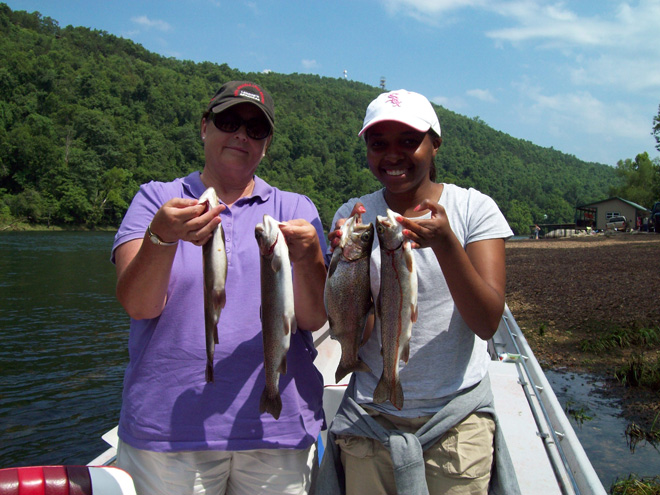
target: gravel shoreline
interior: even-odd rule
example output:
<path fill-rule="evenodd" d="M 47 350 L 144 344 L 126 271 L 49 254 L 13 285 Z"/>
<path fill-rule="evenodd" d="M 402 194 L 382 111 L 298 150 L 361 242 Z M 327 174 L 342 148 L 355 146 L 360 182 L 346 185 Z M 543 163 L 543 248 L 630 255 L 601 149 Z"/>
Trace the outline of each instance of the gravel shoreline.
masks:
<path fill-rule="evenodd" d="M 605 378 L 608 385 L 606 393 L 621 398 L 625 416 L 649 429 L 660 412 L 660 398 L 657 391 L 622 386 L 614 378 L 614 372 L 627 364 L 633 356 L 642 355 L 646 361 L 654 361 L 660 358 L 660 345 L 623 347 L 596 351 L 582 351 L 586 347 L 595 347 L 601 337 L 611 331 L 637 331 L 641 328 L 650 328 L 660 333 L 660 235 L 643 233 L 611 233 L 558 239 L 524 240 L 509 240 L 506 245 L 507 285 L 507 303 L 542 367 L 592 373 Z"/>

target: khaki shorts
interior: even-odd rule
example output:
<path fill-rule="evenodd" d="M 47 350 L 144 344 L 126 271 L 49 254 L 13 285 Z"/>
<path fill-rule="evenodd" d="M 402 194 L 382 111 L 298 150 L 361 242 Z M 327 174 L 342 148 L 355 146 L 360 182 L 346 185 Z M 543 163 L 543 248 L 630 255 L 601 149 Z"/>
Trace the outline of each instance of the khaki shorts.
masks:
<path fill-rule="evenodd" d="M 437 442 L 424 452 L 426 478 L 430 495 L 448 494 L 452 495 L 475 494 L 487 494 L 493 457 L 493 443 L 495 428 L 495 423 L 490 414 L 480 413 L 473 413 L 456 426 L 452 428 Z M 338 436 L 336 442 L 341 451 L 341 459 L 346 475 L 346 495 L 396 495 L 396 490 L 391 459 L 388 450 L 377 440 L 354 436 Z M 430 416 L 415 418 L 402 418 L 381 413 L 368 409 L 369 414 L 384 427 L 414 433 L 429 420 Z"/>
<path fill-rule="evenodd" d="M 305 450 L 285 449 L 238 451 L 229 451 L 152 452 L 134 448 L 120 441 L 118 448 L 117 465 L 131 474 L 135 482 L 137 495 L 279 495 L 284 494 L 307 495 L 318 471 L 317 449 L 315 444 Z"/>

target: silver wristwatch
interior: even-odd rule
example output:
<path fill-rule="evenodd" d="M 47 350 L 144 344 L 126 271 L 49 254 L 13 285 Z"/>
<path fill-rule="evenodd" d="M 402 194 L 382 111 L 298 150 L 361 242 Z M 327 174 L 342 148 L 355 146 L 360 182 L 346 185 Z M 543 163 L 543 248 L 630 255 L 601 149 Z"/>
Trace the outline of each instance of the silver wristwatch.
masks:
<path fill-rule="evenodd" d="M 166 242 L 162 240 L 159 236 L 151 231 L 151 225 L 149 224 L 147 229 L 147 233 L 152 243 L 162 246 L 170 246 L 175 245 L 179 242 L 178 241 L 172 242 Z"/>

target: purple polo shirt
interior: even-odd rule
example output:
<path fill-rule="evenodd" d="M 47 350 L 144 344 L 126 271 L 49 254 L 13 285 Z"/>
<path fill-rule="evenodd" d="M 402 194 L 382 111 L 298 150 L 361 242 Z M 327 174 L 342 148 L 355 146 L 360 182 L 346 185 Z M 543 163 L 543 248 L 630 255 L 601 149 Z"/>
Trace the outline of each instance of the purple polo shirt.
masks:
<path fill-rule="evenodd" d="M 161 452 L 191 450 L 239 450 L 281 448 L 306 448 L 315 441 L 324 423 L 322 407 L 323 378 L 312 363 L 316 355 L 310 331 L 298 330 L 292 337 L 287 359 L 287 373 L 280 376 L 280 390 L 283 406 L 279 421 L 267 413 L 259 414 L 259 402 L 265 383 L 260 313 L 260 259 L 253 228 L 268 214 L 281 221 L 303 218 L 315 226 L 325 253 L 324 236 L 316 208 L 308 197 L 274 188 L 255 176 L 255 187 L 251 196 L 240 200 L 221 213 L 228 258 L 228 269 L 226 289 L 227 301 L 218 324 L 219 342 L 215 349 L 215 382 L 205 382 L 205 365 L 206 361 L 203 294 L 202 249 L 188 242 L 179 241 L 171 273 L 166 307 L 157 319 L 131 320 L 129 343 L 130 360 L 125 375 L 118 435 L 123 441 L 136 448 Z M 151 182 L 141 186 L 130 206 L 115 237 L 113 250 L 122 243 L 143 237 L 149 223 L 159 208 L 172 197 L 199 198 L 205 189 L 198 171 L 169 183 Z"/>

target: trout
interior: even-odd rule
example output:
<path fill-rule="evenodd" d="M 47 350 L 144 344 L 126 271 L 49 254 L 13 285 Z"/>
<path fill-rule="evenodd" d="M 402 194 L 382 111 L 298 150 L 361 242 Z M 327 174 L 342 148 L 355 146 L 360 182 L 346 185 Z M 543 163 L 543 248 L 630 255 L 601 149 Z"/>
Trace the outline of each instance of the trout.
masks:
<path fill-rule="evenodd" d="M 399 360 L 408 361 L 412 325 L 418 319 L 417 298 L 418 281 L 411 244 L 403 235 L 403 228 L 396 220 L 397 213 L 387 209 L 387 217 L 377 216 L 377 225 L 376 229 L 380 245 L 381 263 L 381 275 L 380 290 L 376 307 L 376 314 L 380 321 L 383 359 L 383 372 L 372 397 L 375 403 L 382 403 L 388 400 L 399 410 L 403 407 L 404 397 L 399 375 Z"/>
<path fill-rule="evenodd" d="M 357 355 L 362 342 L 366 322 L 373 305 L 371 296 L 369 270 L 371 251 L 374 238 L 374 229 L 372 224 L 361 224 L 359 214 L 355 214 L 346 221 L 342 227 L 340 244 L 334 250 L 328 271 L 324 292 L 324 299 L 329 325 L 331 337 L 339 342 L 341 347 L 341 358 L 335 374 L 336 384 L 349 373 L 357 371 L 372 371 Z"/>
<path fill-rule="evenodd" d="M 264 367 L 266 384 L 260 400 L 260 413 L 267 412 L 278 420 L 283 406 L 279 392 L 279 382 L 280 374 L 285 374 L 287 369 L 286 355 L 290 344 L 291 333 L 295 333 L 297 327 L 295 318 L 292 273 L 287 244 L 276 220 L 268 215 L 264 215 L 263 222 L 256 225 L 255 236 L 259 245 L 261 260 L 260 266 L 261 280 L 261 314 L 264 355 Z"/>
<path fill-rule="evenodd" d="M 227 256 L 225 248 L 224 232 L 220 223 L 214 231 L 211 238 L 202 246 L 203 256 L 204 302 L 205 329 L 207 361 L 205 378 L 207 382 L 214 382 L 213 363 L 215 345 L 218 344 L 218 331 L 217 327 L 221 312 L 225 305 L 226 301 L 225 287 L 227 274 Z M 208 203 L 208 209 L 212 209 L 220 203 L 214 188 L 210 186 L 199 199 L 199 203 Z"/>

